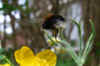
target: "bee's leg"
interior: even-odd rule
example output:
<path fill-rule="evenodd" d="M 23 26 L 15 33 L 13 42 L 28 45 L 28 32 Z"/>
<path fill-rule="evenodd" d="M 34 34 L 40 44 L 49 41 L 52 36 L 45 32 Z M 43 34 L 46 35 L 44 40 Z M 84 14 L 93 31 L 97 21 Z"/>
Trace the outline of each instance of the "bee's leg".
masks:
<path fill-rule="evenodd" d="M 54 35 L 56 42 L 57 40 L 57 39 L 59 31 L 58 29 L 54 29 L 53 32 L 53 37 Z"/>
<path fill-rule="evenodd" d="M 59 28 L 59 36 L 61 39 L 65 39 L 64 36 L 64 32 L 63 34 L 64 29 L 63 28 Z"/>

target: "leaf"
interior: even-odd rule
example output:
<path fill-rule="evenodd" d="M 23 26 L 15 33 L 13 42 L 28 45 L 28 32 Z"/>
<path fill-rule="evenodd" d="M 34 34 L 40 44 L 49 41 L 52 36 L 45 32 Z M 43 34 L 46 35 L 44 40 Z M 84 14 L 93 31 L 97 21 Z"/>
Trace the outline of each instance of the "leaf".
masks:
<path fill-rule="evenodd" d="M 94 24 L 92 20 L 90 20 L 90 24 L 91 24 L 92 31 L 86 43 L 86 44 L 83 54 L 83 58 L 85 58 L 85 60 L 92 47 L 93 41 L 95 37 L 96 33 L 95 34 L 95 29 Z"/>

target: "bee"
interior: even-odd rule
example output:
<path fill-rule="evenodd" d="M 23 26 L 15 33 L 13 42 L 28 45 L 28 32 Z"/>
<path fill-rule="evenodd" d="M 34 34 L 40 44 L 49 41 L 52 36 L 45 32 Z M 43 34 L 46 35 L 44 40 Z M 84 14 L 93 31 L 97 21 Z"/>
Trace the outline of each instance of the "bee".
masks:
<path fill-rule="evenodd" d="M 42 25 L 42 28 L 46 30 L 50 30 L 51 31 L 53 36 L 56 37 L 57 37 L 59 32 L 59 27 L 60 29 L 63 25 L 63 24 L 65 21 L 64 17 L 60 15 L 56 14 L 49 14 L 45 19 Z"/>

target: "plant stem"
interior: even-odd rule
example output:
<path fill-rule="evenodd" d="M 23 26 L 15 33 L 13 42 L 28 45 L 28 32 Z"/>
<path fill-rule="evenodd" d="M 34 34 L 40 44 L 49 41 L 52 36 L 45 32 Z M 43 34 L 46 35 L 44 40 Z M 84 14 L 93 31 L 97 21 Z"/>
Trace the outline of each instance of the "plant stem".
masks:
<path fill-rule="evenodd" d="M 78 64 L 78 66 L 83 66 L 83 64 Z"/>

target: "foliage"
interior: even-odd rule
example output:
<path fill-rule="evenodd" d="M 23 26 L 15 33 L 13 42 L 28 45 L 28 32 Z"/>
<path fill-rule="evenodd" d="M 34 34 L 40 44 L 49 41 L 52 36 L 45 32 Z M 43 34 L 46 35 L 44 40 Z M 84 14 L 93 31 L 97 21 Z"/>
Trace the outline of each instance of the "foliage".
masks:
<path fill-rule="evenodd" d="M 59 41 L 59 42 L 55 41 L 52 40 L 52 36 L 49 35 L 48 33 L 47 35 L 49 39 L 51 39 L 55 44 L 60 45 L 63 49 L 67 51 L 67 53 L 69 53 L 70 55 L 76 63 L 78 66 L 83 66 L 83 64 L 85 63 L 86 59 L 91 49 L 92 49 L 92 44 L 93 44 L 93 41 L 95 36 L 95 29 L 94 29 L 94 24 L 93 24 L 93 21 L 90 19 L 90 24 L 91 24 L 92 32 L 91 32 L 91 35 L 89 36 L 89 39 L 87 40 L 87 42 L 86 42 L 86 46 L 84 47 L 84 49 L 82 49 L 82 46 L 83 46 L 83 40 L 82 40 L 82 35 L 81 34 L 82 31 L 81 31 L 81 25 L 79 23 L 72 19 L 72 21 L 73 23 L 76 24 L 77 27 L 78 27 L 79 38 L 80 38 L 80 40 L 79 43 L 81 44 L 79 46 L 80 48 L 79 52 L 78 52 L 78 54 L 75 52 L 75 50 L 71 47 L 71 44 L 65 40 L 64 38 L 62 38 L 62 36 L 61 37 L 62 40 Z M 61 35 L 63 35 L 60 31 L 59 33 L 61 33 Z M 85 45 L 85 44 L 84 44 Z"/>

